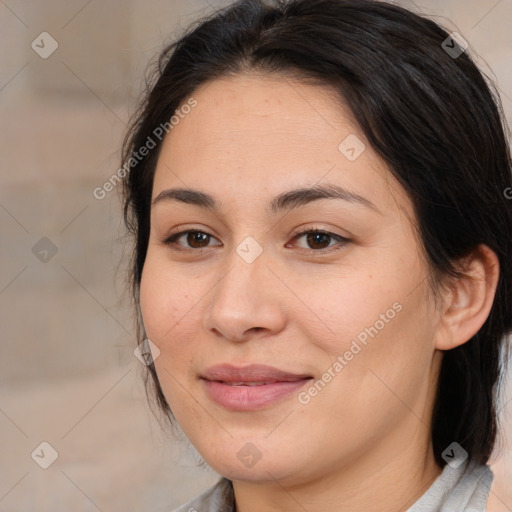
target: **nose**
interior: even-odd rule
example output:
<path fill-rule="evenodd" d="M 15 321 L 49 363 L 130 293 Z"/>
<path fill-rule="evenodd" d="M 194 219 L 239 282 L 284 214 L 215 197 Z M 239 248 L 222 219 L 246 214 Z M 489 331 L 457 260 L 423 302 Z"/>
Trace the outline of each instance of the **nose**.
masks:
<path fill-rule="evenodd" d="M 234 250 L 228 271 L 221 276 L 211 292 L 208 296 L 210 301 L 205 314 L 203 325 L 209 331 L 232 342 L 242 342 L 254 337 L 255 333 L 275 334 L 283 329 L 286 321 L 284 302 L 286 299 L 285 288 L 268 266 L 271 262 L 265 256 L 264 252 L 255 260 L 249 263 Z"/>

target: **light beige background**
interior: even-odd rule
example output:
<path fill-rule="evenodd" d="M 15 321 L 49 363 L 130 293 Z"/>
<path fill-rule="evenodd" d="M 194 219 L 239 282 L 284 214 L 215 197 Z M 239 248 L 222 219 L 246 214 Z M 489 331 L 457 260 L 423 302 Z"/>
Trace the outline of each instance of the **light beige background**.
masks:
<path fill-rule="evenodd" d="M 1 336 L 0 379 L 0 511 L 88 511 L 119 512 L 129 510 L 168 511 L 211 485 L 218 477 L 213 471 L 200 468 L 194 450 L 160 429 L 147 406 L 142 384 L 142 366 L 132 353 L 135 346 L 131 309 L 123 282 L 123 241 L 117 192 L 112 192 L 103 200 L 96 200 L 91 193 L 118 170 L 121 138 L 140 89 L 147 64 L 170 38 L 199 16 L 222 4 L 213 0 L 108 0 L 36 1 L 0 0 L 0 123 L 0 314 Z M 404 0 L 401 4 L 424 13 L 460 33 L 470 42 L 470 52 L 479 55 L 479 64 L 497 80 L 508 119 L 512 119 L 512 0 L 436 0 L 411 2 Z M 489 508 L 493 512 L 512 510 L 512 454 L 505 436 L 503 456 L 492 464 L 495 477 Z M 53 445 L 59 457 L 48 469 L 39 468 L 30 455 L 43 440 Z M 50 57 L 44 60 L 30 47 L 33 40 L 46 30 L 60 45 Z M 47 263 L 41 262 L 31 250 L 42 237 L 49 238 L 58 251 Z M 510 378 L 500 415 L 510 436 L 512 408 Z"/>

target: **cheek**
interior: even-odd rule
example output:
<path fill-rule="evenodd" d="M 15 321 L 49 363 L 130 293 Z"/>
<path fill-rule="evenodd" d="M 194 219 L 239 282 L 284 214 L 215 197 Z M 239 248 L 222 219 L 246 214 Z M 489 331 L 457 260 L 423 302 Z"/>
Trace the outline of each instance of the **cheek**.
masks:
<path fill-rule="evenodd" d="M 361 265 L 336 278 L 318 279 L 302 288 L 302 296 L 306 297 L 309 310 L 303 315 L 298 315 L 301 331 L 306 334 L 313 350 L 308 353 L 317 355 L 316 361 L 322 361 L 326 371 L 341 355 L 342 361 L 333 372 L 340 376 L 333 387 L 346 391 L 348 386 L 354 396 L 365 397 L 371 401 L 372 392 L 381 397 L 379 389 L 386 390 L 384 383 L 397 390 L 405 390 L 405 397 L 413 398 L 413 393 L 420 388 L 431 363 L 435 329 L 432 305 L 425 300 L 427 282 L 421 277 L 426 274 L 419 259 L 412 257 L 407 261 L 390 257 L 385 264 L 365 268 Z"/>
<path fill-rule="evenodd" d="M 338 340 L 323 348 L 330 353 L 330 361 L 336 361 L 341 356 L 342 368 L 325 398 L 326 411 L 330 401 L 335 402 L 337 397 L 343 396 L 343 407 L 337 408 L 335 413 L 340 421 L 350 423 L 354 417 L 371 418 L 375 423 L 371 428 L 383 427 L 414 412 L 418 418 L 424 413 L 420 398 L 426 396 L 432 362 L 435 326 L 433 326 L 429 306 L 425 301 L 421 287 L 410 294 L 410 288 L 384 293 L 384 289 L 372 297 L 354 296 L 349 306 L 341 305 L 349 316 L 352 311 L 354 320 L 345 323 L 340 319 L 334 329 Z"/>
<path fill-rule="evenodd" d="M 190 405 L 190 396 L 183 390 L 187 385 L 194 356 L 193 332 L 190 328 L 192 324 L 197 327 L 197 320 L 193 321 L 194 311 L 192 299 L 194 296 L 193 291 L 183 291 L 183 283 L 177 282 L 176 273 L 169 272 L 164 265 L 159 265 L 155 258 L 148 255 L 142 274 L 140 286 L 140 305 L 144 326 L 147 336 L 160 350 L 160 355 L 155 360 L 155 367 L 159 381 L 167 401 L 176 418 L 180 419 L 188 416 Z"/>
<path fill-rule="evenodd" d="M 162 336 L 166 329 L 169 329 L 169 322 L 170 314 L 169 307 L 172 307 L 172 302 L 169 298 L 169 293 L 161 279 L 152 270 L 151 265 L 145 265 L 142 275 L 140 286 L 140 307 L 145 329 L 149 338 L 160 347 Z"/>
<path fill-rule="evenodd" d="M 147 336 L 160 350 L 160 356 L 155 362 L 155 366 L 163 385 L 165 378 L 161 370 L 166 370 L 174 374 L 184 374 L 190 371 L 197 348 L 195 341 L 201 325 L 201 308 L 204 298 L 205 283 L 200 279 L 193 278 L 185 279 L 182 272 L 170 267 L 167 261 L 160 261 L 157 256 L 148 254 L 141 278 L 140 291 L 140 305 L 144 326 Z"/>
<path fill-rule="evenodd" d="M 304 297 L 302 305 L 297 304 L 304 313 L 295 317 L 295 321 L 299 322 L 303 330 L 309 334 L 308 338 L 332 355 L 342 353 L 350 348 L 351 342 L 357 339 L 364 345 L 365 342 L 390 331 L 390 325 L 400 321 L 401 312 L 404 307 L 404 299 L 412 287 L 409 280 L 389 277 L 399 275 L 398 271 L 392 268 L 396 263 L 391 260 L 387 264 L 378 267 L 374 264 L 345 266 L 343 273 L 333 273 L 327 270 L 324 275 L 315 275 L 315 279 L 302 278 L 302 285 L 296 284 L 299 296 Z"/>
<path fill-rule="evenodd" d="M 153 337 L 152 341 L 162 343 L 179 326 L 179 322 L 191 308 L 190 299 L 192 293 L 184 288 L 184 283 L 177 278 L 178 273 L 170 270 L 167 265 L 149 251 L 143 270 L 140 285 L 140 306 L 145 328 L 149 338 Z"/>

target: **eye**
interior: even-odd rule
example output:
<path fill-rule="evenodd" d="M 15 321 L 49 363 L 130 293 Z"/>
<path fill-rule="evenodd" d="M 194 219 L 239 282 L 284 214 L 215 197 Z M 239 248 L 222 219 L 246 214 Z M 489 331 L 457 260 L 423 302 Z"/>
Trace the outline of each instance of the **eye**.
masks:
<path fill-rule="evenodd" d="M 210 240 L 214 238 L 213 235 L 199 230 L 185 230 L 174 234 L 164 240 L 164 245 L 171 246 L 177 250 L 198 250 L 208 248 Z M 334 240 L 343 246 L 351 240 L 328 231 L 318 229 L 306 228 L 294 236 L 293 240 L 299 239 L 304 237 L 308 245 L 310 245 L 311 249 L 306 249 L 310 252 L 320 253 L 329 252 L 332 246 L 329 242 Z M 177 241 L 186 236 L 186 247 Z"/>
<path fill-rule="evenodd" d="M 164 242 L 165 245 L 183 247 L 182 245 L 176 242 L 181 238 L 186 235 L 186 241 L 189 245 L 184 249 L 202 249 L 208 247 L 208 243 L 213 236 L 205 232 L 197 230 L 189 230 L 176 233 L 167 238 Z"/>
<path fill-rule="evenodd" d="M 294 236 L 293 240 L 299 239 L 305 237 L 306 243 L 313 249 L 309 249 L 309 252 L 323 253 L 324 252 L 331 252 L 329 241 L 336 240 L 342 246 L 349 242 L 350 240 L 342 236 L 325 230 L 306 228 Z"/>

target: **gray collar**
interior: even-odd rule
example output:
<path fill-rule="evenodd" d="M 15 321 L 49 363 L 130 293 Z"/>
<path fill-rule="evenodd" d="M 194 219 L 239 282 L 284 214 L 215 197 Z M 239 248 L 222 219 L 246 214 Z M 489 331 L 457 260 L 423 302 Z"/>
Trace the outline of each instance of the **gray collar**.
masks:
<path fill-rule="evenodd" d="M 486 512 L 487 503 L 493 478 L 492 471 L 488 465 L 477 465 L 473 463 L 469 466 L 466 461 L 456 467 L 452 467 L 448 464 L 444 467 L 443 471 L 427 490 L 406 512 Z"/>

